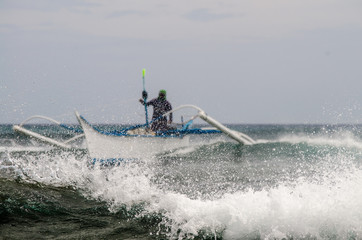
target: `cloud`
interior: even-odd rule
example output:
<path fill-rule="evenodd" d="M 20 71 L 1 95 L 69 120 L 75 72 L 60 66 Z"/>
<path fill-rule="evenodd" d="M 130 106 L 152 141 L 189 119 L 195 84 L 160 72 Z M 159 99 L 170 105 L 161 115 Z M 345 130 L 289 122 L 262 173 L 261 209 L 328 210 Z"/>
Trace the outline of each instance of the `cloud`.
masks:
<path fill-rule="evenodd" d="M 128 16 L 132 15 L 139 16 L 145 16 L 149 13 L 143 11 L 129 10 L 122 10 L 124 11 L 120 11 L 114 12 L 108 15 L 108 18 L 115 18 Z"/>
<path fill-rule="evenodd" d="M 183 16 L 190 20 L 194 21 L 198 21 L 205 22 L 219 20 L 227 18 L 231 18 L 235 15 L 231 14 L 222 14 L 212 13 L 208 10 L 210 9 L 203 8 L 199 8 L 201 9 L 196 9 L 192 11 L 185 15 Z"/>
<path fill-rule="evenodd" d="M 15 1 L 11 0 L 2 0 L 1 5 L 1 9 L 10 9 L 27 10 L 48 11 L 58 11 L 65 8 L 83 7 L 94 6 L 99 6 L 99 4 L 88 2 L 90 1 L 82 0 L 63 0 L 59 1 L 39 0 L 35 1 L 23 0 L 19 0 Z"/>

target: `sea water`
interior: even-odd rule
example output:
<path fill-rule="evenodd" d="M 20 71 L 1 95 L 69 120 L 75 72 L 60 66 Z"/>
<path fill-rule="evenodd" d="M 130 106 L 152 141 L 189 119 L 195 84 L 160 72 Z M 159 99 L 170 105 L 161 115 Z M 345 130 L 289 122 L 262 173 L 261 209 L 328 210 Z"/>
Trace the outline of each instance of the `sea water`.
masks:
<path fill-rule="evenodd" d="M 362 125 L 230 125 L 232 129 L 244 132 L 256 140 L 256 144 L 243 146 L 222 136 L 215 136 L 191 141 L 190 146 L 176 149 L 143 159 L 123 162 L 116 166 L 92 165 L 84 140 L 79 140 L 71 150 L 58 149 L 12 131 L 11 125 L 0 125 L 0 239 L 362 239 Z M 50 125 L 33 125 L 28 128 L 56 139 L 67 139 L 73 133 Z M 102 126 L 108 129 L 121 128 L 116 125 Z"/>

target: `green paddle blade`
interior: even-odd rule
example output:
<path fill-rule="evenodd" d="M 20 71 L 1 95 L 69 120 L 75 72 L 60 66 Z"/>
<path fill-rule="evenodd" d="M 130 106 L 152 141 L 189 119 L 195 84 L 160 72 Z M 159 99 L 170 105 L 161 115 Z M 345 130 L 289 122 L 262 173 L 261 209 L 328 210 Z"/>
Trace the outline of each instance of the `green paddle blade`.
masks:
<path fill-rule="evenodd" d="M 143 69 L 142 72 L 143 79 L 144 78 L 146 73 L 146 69 Z"/>

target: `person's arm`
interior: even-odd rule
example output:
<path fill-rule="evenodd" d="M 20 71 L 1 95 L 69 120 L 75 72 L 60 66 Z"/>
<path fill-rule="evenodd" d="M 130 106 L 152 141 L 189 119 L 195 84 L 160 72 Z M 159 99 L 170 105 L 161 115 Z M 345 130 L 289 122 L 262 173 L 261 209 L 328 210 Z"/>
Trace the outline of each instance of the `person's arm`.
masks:
<path fill-rule="evenodd" d="M 173 121 L 173 113 L 170 113 L 169 116 L 169 122 L 167 123 L 171 124 Z M 168 111 L 171 111 L 172 109 L 172 107 L 170 103 L 168 105 Z"/>
<path fill-rule="evenodd" d="M 139 102 L 143 105 L 147 104 L 147 106 L 152 105 L 153 105 L 154 101 L 154 99 L 153 99 L 150 101 L 146 103 L 145 103 L 143 99 L 139 99 Z"/>
<path fill-rule="evenodd" d="M 169 116 L 169 123 L 170 125 L 173 121 L 173 113 L 170 113 Z"/>

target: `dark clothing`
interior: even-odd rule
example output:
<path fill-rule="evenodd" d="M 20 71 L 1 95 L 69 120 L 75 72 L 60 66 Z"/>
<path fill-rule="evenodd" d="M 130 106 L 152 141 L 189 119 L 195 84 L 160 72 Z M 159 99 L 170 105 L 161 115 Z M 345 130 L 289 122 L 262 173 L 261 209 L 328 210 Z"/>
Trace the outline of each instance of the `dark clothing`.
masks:
<path fill-rule="evenodd" d="M 171 105 L 167 100 L 158 98 L 155 98 L 148 102 L 147 101 L 147 106 L 153 106 L 153 113 L 152 120 L 154 120 L 160 117 L 164 114 L 172 110 L 172 106 Z M 151 124 L 151 129 L 154 131 L 164 131 L 168 130 L 167 122 L 167 118 L 168 117 L 164 116 Z M 172 122 L 173 118 L 172 112 L 171 114 L 170 112 L 169 117 L 170 122 Z"/>

